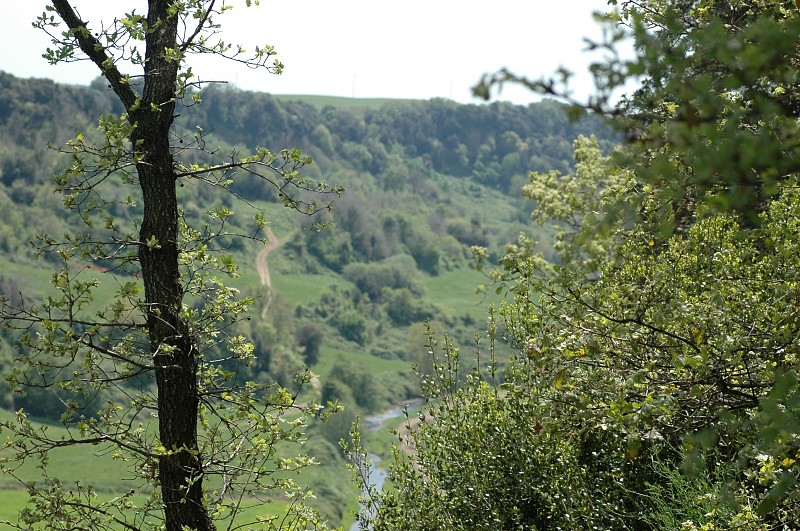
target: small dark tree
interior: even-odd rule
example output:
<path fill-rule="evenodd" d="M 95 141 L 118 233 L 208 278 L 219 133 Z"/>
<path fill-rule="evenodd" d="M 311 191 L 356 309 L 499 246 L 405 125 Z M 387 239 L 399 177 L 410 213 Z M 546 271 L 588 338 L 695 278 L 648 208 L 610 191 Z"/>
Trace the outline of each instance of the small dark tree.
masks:
<path fill-rule="evenodd" d="M 298 344 L 303 350 L 303 356 L 306 364 L 309 366 L 316 364 L 320 356 L 320 349 L 323 342 L 324 335 L 321 329 L 317 326 L 311 323 L 307 323 L 299 327 L 296 333 L 296 339 Z"/>
<path fill-rule="evenodd" d="M 191 179 L 226 190 L 239 170 L 271 182 L 286 206 L 310 214 L 327 207 L 303 192 L 329 194 L 340 190 L 300 177 L 299 170 L 311 160 L 295 148 L 276 155 L 263 147 L 243 159 L 234 153 L 219 163 L 183 164 L 180 157 L 188 152 L 206 152 L 201 129 L 192 137 L 177 136 L 172 129 L 177 105 L 200 103 L 192 88 L 200 83 L 186 61 L 193 54 L 212 54 L 276 73 L 282 69 L 271 46 L 256 47 L 252 55 L 219 39 L 217 18 L 232 7 L 212 0 L 148 0 L 145 15 L 132 10 L 108 24 L 89 26 L 68 0 L 52 0 L 36 24 L 54 39 L 45 56 L 52 63 L 88 60 L 95 64 L 123 106 L 124 114 L 100 118 L 100 140 L 94 143 L 92 133 L 80 133 L 66 145 L 72 163 L 55 181 L 67 207 L 79 212 L 86 230 L 61 242 L 46 236 L 40 243 L 42 252 L 56 252 L 64 266 L 53 278 L 55 293 L 37 305 L 2 304 L 2 318 L 7 325 L 23 330 L 22 351 L 10 380 L 20 388 L 32 386 L 91 397 L 117 389 L 125 401 L 110 401 L 89 417 L 71 400 L 60 401 L 61 419 L 71 435 L 65 440 L 53 438 L 28 422 L 24 413 L 2 426 L 18 459 L 40 456 L 45 481 L 28 484 L 31 507 L 16 527 L 42 526 L 53 529 L 165 528 L 170 531 L 216 529 L 214 520 L 227 512 L 235 518 L 244 496 L 267 496 L 275 489 L 292 491 L 291 484 L 270 474 L 282 465 L 268 462 L 278 440 L 298 440 L 302 424 L 284 422 L 281 414 L 294 403 L 291 394 L 265 386 L 236 386 L 230 374 L 206 356 L 220 340 L 227 341 L 227 355 L 248 362 L 253 348 L 243 337 L 224 337 L 225 324 L 238 319 L 247 305 L 211 274 L 215 270 L 235 275 L 235 263 L 215 246 L 216 237 L 230 235 L 226 225 L 233 213 L 223 206 L 212 210 L 209 223 L 192 229 L 181 214 L 176 186 Z M 97 503 L 90 488 L 62 489 L 58 479 L 47 476 L 46 451 L 71 445 L 103 445 L 121 459 L 128 459 L 145 495 L 154 488 L 161 492 L 137 508 L 128 495 L 109 503 Z M 114 263 L 116 272 L 140 272 L 140 280 L 121 281 L 114 301 L 98 311 L 90 308 L 98 281 L 80 276 L 81 263 L 99 260 Z M 130 228 L 108 214 L 106 196 L 121 186 L 130 186 L 128 206 L 141 205 L 141 220 Z M 317 518 L 300 508 L 293 519 L 264 520 L 268 529 L 290 521 L 302 528 L 319 525 Z M 15 475 L 15 462 L 1 461 L 5 473 Z M 147 428 L 150 415 L 157 417 L 157 430 Z M 255 218 L 257 230 L 265 226 L 262 214 Z"/>

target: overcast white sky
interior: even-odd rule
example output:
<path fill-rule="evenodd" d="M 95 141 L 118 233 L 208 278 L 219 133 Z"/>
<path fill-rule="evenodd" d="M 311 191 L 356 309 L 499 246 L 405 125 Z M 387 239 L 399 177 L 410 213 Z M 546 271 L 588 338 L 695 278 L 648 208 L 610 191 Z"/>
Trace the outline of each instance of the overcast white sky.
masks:
<path fill-rule="evenodd" d="M 354 0 L 261 0 L 261 6 L 246 8 L 241 0 L 232 2 L 237 7 L 221 18 L 227 39 L 248 45 L 272 44 L 287 67 L 281 77 L 225 63 L 198 63 L 193 69 L 204 79 L 225 79 L 244 89 L 286 94 L 314 94 L 365 97 L 422 98 L 443 97 L 462 102 L 474 101 L 469 90 L 484 73 L 506 67 L 531 77 L 550 74 L 563 65 L 576 73 L 575 89 L 585 95 L 590 89 L 584 38 L 600 39 L 601 32 L 591 13 L 607 9 L 606 0 Z M 40 56 L 50 41 L 30 24 L 44 9 L 45 0 L 0 1 L 0 69 L 21 77 L 48 77 L 60 82 L 86 84 L 99 74 L 95 67 L 88 63 L 51 66 Z M 143 13 L 147 3 L 142 0 L 73 0 L 73 4 L 92 27 L 134 8 Z M 523 104 L 536 99 L 525 91 L 508 88 L 500 97 Z"/>

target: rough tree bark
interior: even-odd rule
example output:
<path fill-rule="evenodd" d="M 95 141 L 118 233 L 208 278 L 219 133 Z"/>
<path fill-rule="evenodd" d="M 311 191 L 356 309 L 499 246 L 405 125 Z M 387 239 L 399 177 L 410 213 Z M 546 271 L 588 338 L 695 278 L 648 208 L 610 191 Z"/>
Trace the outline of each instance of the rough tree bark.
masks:
<path fill-rule="evenodd" d="M 199 405 L 196 350 L 187 324 L 181 314 L 183 295 L 180 282 L 178 240 L 178 208 L 175 171 L 168 138 L 174 117 L 179 61 L 168 54 L 177 48 L 178 16 L 169 14 L 170 0 L 149 0 L 148 5 L 146 47 L 142 96 L 138 96 L 109 59 L 101 45 L 87 29 L 87 24 L 79 18 L 68 0 L 53 0 L 51 4 L 76 37 L 82 51 L 97 65 L 124 106 L 134 128 L 130 139 L 137 156 L 137 172 L 143 199 L 143 216 L 140 229 L 139 256 L 144 287 L 150 348 L 156 367 L 157 401 L 160 441 L 166 451 L 157 464 L 167 531 L 187 529 L 202 531 L 216 529 L 203 502 L 203 471 L 198 451 L 197 421 Z"/>

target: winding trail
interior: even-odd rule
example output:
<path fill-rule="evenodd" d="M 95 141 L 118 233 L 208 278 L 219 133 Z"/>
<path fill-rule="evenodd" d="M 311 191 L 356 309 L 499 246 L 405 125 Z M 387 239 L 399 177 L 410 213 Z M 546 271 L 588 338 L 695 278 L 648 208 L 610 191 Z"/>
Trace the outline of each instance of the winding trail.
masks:
<path fill-rule="evenodd" d="M 282 240 L 278 239 L 269 226 L 265 230 L 267 242 L 264 246 L 258 253 L 256 259 L 256 267 L 262 284 L 265 288 L 266 294 L 265 304 L 262 308 L 261 317 L 263 320 L 268 315 L 269 309 L 273 300 L 274 292 L 272 285 L 267 259 L 268 255 L 288 240 L 288 237 Z M 314 391 L 314 396 L 319 397 L 321 393 L 321 384 L 318 375 L 311 373 L 311 378 L 309 381 Z"/>
<path fill-rule="evenodd" d="M 269 254 L 285 242 L 278 239 L 269 226 L 265 230 L 267 238 L 267 242 L 257 255 L 256 260 L 256 265 L 262 285 L 266 288 L 266 299 L 261 313 L 261 317 L 266 318 L 273 299 L 273 291 L 270 273 L 268 267 L 267 258 Z"/>

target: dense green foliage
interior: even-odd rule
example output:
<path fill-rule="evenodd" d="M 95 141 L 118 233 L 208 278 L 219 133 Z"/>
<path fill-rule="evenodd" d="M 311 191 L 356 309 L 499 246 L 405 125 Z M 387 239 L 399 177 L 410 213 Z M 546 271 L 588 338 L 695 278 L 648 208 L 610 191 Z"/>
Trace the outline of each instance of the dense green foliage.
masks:
<path fill-rule="evenodd" d="M 469 320 L 477 313 L 470 308 L 451 316 L 433 301 L 420 302 L 428 278 L 468 266 L 468 245 L 481 244 L 496 250 L 525 227 L 525 203 L 481 185 L 482 177 L 471 171 L 451 172 L 437 153 L 447 135 L 469 147 L 472 168 L 480 151 L 486 164 L 500 166 L 509 146 L 499 149 L 503 137 L 517 136 L 531 145 L 547 144 L 547 150 L 537 149 L 535 166 L 545 171 L 570 167 L 570 139 L 582 132 L 595 132 L 606 138 L 597 121 L 571 125 L 559 105 L 549 101 L 526 108 L 504 104 L 462 106 L 439 100 L 428 102 L 390 102 L 378 107 L 318 108 L 306 103 L 228 88 L 212 87 L 201 92 L 202 104 L 183 109 L 175 127 L 186 132 L 185 142 L 193 140 L 195 124 L 203 123 L 208 132 L 203 137 L 219 154 L 268 143 L 297 143 L 314 156 L 316 162 L 305 171 L 345 184 L 350 193 L 338 204 L 332 231 L 300 231 L 274 208 L 275 192 L 262 181 L 242 174 L 231 184 L 236 193 L 271 213 L 279 238 L 288 240 L 275 256 L 274 272 L 291 274 L 344 275 L 348 287 L 320 294 L 294 311 L 279 300 L 264 321 L 240 323 L 241 332 L 252 332 L 259 355 L 248 374 L 275 375 L 288 386 L 292 372 L 302 366 L 301 345 L 295 342 L 292 330 L 316 322 L 330 345 L 336 335 L 356 343 L 379 341 L 389 330 L 376 325 L 379 317 L 392 327 L 418 323 L 434 314 L 453 325 L 455 318 Z M 0 114 L 3 118 L 0 202 L 4 202 L 1 243 L 6 262 L 26 266 L 31 263 L 27 242 L 44 233 L 55 235 L 82 230 L 58 214 L 59 199 L 44 186 L 62 163 L 59 152 L 46 148 L 82 129 L 93 135 L 92 116 L 120 111 L 100 78 L 89 88 L 61 86 L 45 80 L 23 80 L 1 73 Z M 231 206 L 231 198 L 192 183 L 181 189 L 187 219 L 201 219 L 212 206 Z M 111 191 L 109 208 L 117 223 L 131 226 L 141 205 L 129 204 L 123 192 Z M 512 171 L 502 173 L 508 181 L 492 183 L 501 189 L 518 187 L 531 163 L 527 159 Z M 345 143 L 371 149 L 370 158 L 385 161 L 369 168 L 354 162 Z M 32 279 L 22 267 L 4 273 L 10 295 Z M 255 253 L 253 244 L 230 238 L 226 244 L 234 252 Z M 225 220 L 231 233 L 248 231 L 240 216 Z M 262 298 L 262 288 L 249 284 L 247 293 Z M 441 118 L 420 129 L 417 125 L 435 115 Z M 480 197 L 492 207 L 484 210 L 475 198 Z M 91 266 L 108 267 L 113 264 L 98 260 Z M 450 123 L 453 130 L 439 131 L 443 123 Z"/>
<path fill-rule="evenodd" d="M 798 366 L 798 221 L 800 214 L 797 168 L 798 133 L 797 76 L 800 12 L 795 2 L 724 1 L 618 2 L 608 45 L 626 33 L 634 39 L 636 58 L 595 65 L 601 93 L 582 108 L 610 115 L 628 141 L 608 157 L 589 138 L 576 141 L 574 172 L 533 173 L 523 193 L 537 202 L 533 219 L 556 223 L 558 261 L 547 260 L 533 239 L 525 237 L 508 246 L 498 269 L 488 274 L 509 297 L 499 310 L 499 332 L 517 351 L 510 367 L 499 373 L 483 359 L 464 380 L 459 351 L 445 341 L 433 377 L 422 377 L 429 406 L 408 424 L 410 451 L 401 437 L 390 476 L 397 490 L 370 493 L 372 514 L 363 516 L 377 529 L 622 529 L 750 530 L 795 529 L 800 515 L 798 480 L 800 405 Z M 502 71 L 478 88 L 485 94 L 494 82 L 519 82 L 545 93 L 558 93 L 558 83 L 529 80 Z M 606 91 L 640 74 L 641 87 L 615 108 Z M 483 264 L 488 253 L 478 248 L 475 254 Z"/>
<path fill-rule="evenodd" d="M 442 174 L 468 178 L 499 190 L 516 192 L 528 171 L 570 170 L 571 164 L 571 141 L 580 134 L 608 136 L 596 120 L 574 123 L 570 122 L 561 104 L 551 101 L 523 106 L 499 103 L 488 105 L 461 105 L 445 100 L 417 101 L 391 101 L 378 106 L 339 108 L 328 105 L 320 109 L 303 101 L 212 85 L 199 93 L 203 103 L 183 110 L 175 122 L 178 129 L 193 132 L 198 124 L 215 135 L 215 141 L 225 146 L 254 146 L 269 141 L 281 145 L 302 145 L 319 163 L 315 171 L 334 171 L 325 162 L 330 158 L 336 162 L 337 173 L 343 170 L 367 172 L 375 177 L 377 186 L 390 190 L 401 190 L 422 184 L 431 169 Z M 90 88 L 62 86 L 47 80 L 22 80 L 2 72 L 0 76 L 0 118 L 3 124 L 3 183 L 10 186 L 15 180 L 45 182 L 54 168 L 42 167 L 39 162 L 47 144 L 69 137 L 75 129 L 91 127 L 96 115 L 121 111 L 102 79 L 96 80 Z M 244 178 L 242 182 L 250 185 L 250 198 L 273 197 L 272 191 Z"/>

